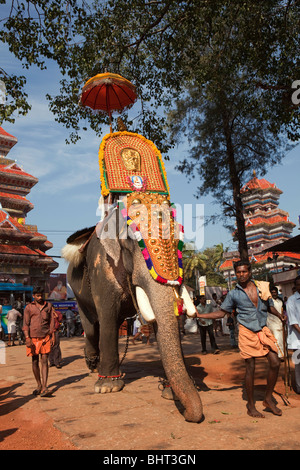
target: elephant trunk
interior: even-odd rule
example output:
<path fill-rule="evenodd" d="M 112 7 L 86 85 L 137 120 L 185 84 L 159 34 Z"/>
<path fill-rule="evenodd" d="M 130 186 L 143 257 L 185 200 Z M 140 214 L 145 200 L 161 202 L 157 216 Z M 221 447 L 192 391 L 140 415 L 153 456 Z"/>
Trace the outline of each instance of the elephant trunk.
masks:
<path fill-rule="evenodd" d="M 185 409 L 184 417 L 186 421 L 195 422 L 200 422 L 203 415 L 203 410 L 200 396 L 194 385 L 192 380 L 187 372 L 183 356 L 181 345 L 177 318 L 174 313 L 174 294 L 172 288 L 151 283 L 147 290 L 147 294 L 151 300 L 154 299 L 154 305 L 151 303 L 157 324 L 157 340 L 164 369 L 170 385 L 173 391 Z"/>
<path fill-rule="evenodd" d="M 158 320 L 157 339 L 159 348 L 165 372 L 170 385 L 173 391 L 185 409 L 184 416 L 186 421 L 195 422 L 200 422 L 203 415 L 203 409 L 201 400 L 192 380 L 188 374 L 184 363 L 179 336 L 177 321 L 175 317 L 174 318 L 175 322 L 169 322 L 167 325 L 161 326 Z M 170 337 L 174 339 L 170 342 Z"/>

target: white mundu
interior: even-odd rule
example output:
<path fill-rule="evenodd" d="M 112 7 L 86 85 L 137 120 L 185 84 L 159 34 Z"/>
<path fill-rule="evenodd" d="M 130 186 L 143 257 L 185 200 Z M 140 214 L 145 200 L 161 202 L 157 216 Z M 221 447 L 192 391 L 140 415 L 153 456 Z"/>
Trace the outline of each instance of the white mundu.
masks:
<path fill-rule="evenodd" d="M 300 293 L 296 291 L 296 293 L 289 297 L 287 304 L 288 326 L 288 348 L 296 350 L 300 349 L 300 334 L 292 325 L 297 324 L 295 325 L 300 325 Z"/>
<path fill-rule="evenodd" d="M 283 323 L 278 317 L 271 313 L 268 313 L 267 320 L 267 326 L 270 330 L 276 339 L 279 348 L 278 353 L 279 358 L 284 356 L 283 328 Z M 282 312 L 283 302 L 281 299 L 277 298 L 278 299 L 271 299 L 273 300 L 274 308 L 281 314 Z"/>

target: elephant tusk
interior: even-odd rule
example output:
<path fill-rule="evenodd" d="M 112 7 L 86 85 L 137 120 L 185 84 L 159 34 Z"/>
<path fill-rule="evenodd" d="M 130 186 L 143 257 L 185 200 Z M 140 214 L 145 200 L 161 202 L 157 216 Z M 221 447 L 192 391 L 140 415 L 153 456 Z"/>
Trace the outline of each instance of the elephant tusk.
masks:
<path fill-rule="evenodd" d="M 137 286 L 136 289 L 136 297 L 139 309 L 142 316 L 147 322 L 151 322 L 155 321 L 155 316 L 148 297 L 144 290 L 141 287 Z"/>
<path fill-rule="evenodd" d="M 185 308 L 186 308 L 186 313 L 188 317 L 190 317 L 194 318 L 196 315 L 196 308 L 185 286 L 183 285 L 182 284 L 180 291 L 180 297 L 183 299 Z"/>

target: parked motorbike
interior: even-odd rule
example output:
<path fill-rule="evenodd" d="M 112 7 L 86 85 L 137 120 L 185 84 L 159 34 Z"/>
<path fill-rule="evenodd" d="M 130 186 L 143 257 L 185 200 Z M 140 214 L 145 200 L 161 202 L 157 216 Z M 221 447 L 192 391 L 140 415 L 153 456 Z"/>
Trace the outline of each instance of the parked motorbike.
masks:
<path fill-rule="evenodd" d="M 83 328 L 81 322 L 79 314 L 78 314 L 75 319 L 75 323 L 74 336 L 82 336 L 83 332 Z M 59 335 L 62 337 L 67 337 L 67 323 L 66 319 L 63 319 L 63 321 L 61 323 L 59 331 Z"/>

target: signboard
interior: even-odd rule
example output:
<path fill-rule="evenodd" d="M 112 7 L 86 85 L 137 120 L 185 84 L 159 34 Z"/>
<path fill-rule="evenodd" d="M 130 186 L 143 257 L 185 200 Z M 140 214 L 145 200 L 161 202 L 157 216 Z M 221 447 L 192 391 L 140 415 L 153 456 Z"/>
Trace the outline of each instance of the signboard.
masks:
<path fill-rule="evenodd" d="M 75 309 L 77 312 L 78 308 L 76 301 L 65 301 L 63 302 L 51 301 L 51 303 L 55 309 L 63 312 L 64 311 L 68 309 Z"/>
<path fill-rule="evenodd" d="M 46 292 L 48 295 L 47 300 L 62 301 L 67 300 L 67 285 L 66 274 L 55 273 L 51 273 Z"/>
<path fill-rule="evenodd" d="M 199 279 L 199 289 L 200 295 L 205 295 L 206 278 L 206 276 L 200 276 Z"/>

